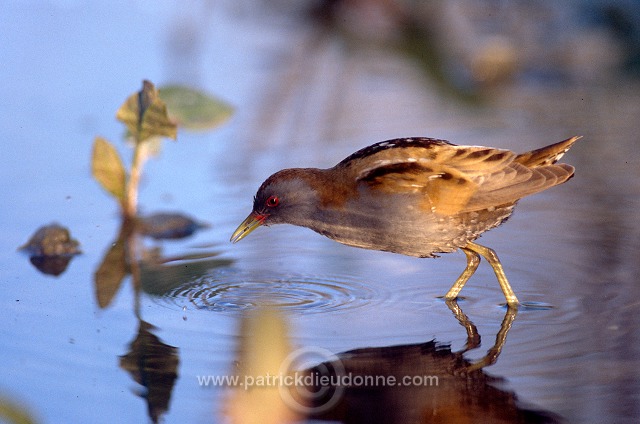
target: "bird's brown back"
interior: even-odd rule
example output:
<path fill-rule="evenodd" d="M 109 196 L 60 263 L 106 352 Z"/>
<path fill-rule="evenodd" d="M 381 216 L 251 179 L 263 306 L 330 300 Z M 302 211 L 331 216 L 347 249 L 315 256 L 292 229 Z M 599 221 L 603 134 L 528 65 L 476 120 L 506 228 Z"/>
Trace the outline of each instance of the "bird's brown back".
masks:
<path fill-rule="evenodd" d="M 555 144 L 518 155 L 508 150 L 477 146 L 456 146 L 445 141 L 425 138 L 412 138 L 392 140 L 375 144 L 359 151 L 342 161 L 332 170 L 342 175 L 345 180 L 355 180 L 376 192 L 391 194 L 407 193 L 422 196 L 421 206 L 424 210 L 444 216 L 449 216 L 514 203 L 521 198 L 565 182 L 573 175 L 574 169 L 571 165 L 554 163 L 581 137 L 574 137 Z"/>

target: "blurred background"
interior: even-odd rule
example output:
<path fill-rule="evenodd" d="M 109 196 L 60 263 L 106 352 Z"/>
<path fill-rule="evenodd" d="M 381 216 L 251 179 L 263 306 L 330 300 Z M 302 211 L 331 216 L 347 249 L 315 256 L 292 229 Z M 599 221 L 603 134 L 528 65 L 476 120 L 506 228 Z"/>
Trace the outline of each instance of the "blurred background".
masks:
<path fill-rule="evenodd" d="M 261 302 L 270 304 L 282 314 L 290 347 L 313 346 L 337 354 L 355 349 L 405 346 L 404 353 L 433 340 L 449 353 L 462 351 L 470 339 L 463 322 L 440 299 L 465 266 L 465 255 L 453 254 L 431 261 L 345 247 L 306 230 L 287 226 L 259 230 L 237 245 L 227 243 L 232 232 L 248 213 L 258 185 L 273 172 L 286 167 L 330 167 L 366 144 L 398 137 L 427 136 L 462 144 L 493 146 L 523 152 L 577 135 L 584 136 L 562 160 L 577 167 L 576 176 L 566 184 L 522 201 L 507 224 L 480 239 L 498 252 L 517 296 L 531 306 L 518 311 L 497 362 L 481 371 L 487 412 L 496 386 L 524 421 L 538 419 L 521 411 L 534 410 L 572 422 L 636 422 L 640 414 L 640 324 L 640 219 L 640 3 L 632 0 L 512 1 L 319 0 L 47 1 L 25 1 L 0 4 L 0 190 L 3 237 L 0 246 L 0 417 L 18 416 L 38 422 L 241 422 L 230 411 L 228 389 L 199 386 L 197 375 L 227 375 L 236 371 L 243 316 Z M 177 142 L 165 141 L 159 154 L 146 165 L 140 192 L 140 212 L 182 211 L 210 225 L 207 229 L 177 241 L 140 240 L 144 256 L 141 281 L 110 262 L 124 241 L 117 206 L 90 176 L 91 145 L 95 136 L 110 138 L 129 163 L 130 151 L 114 112 L 147 78 L 157 84 L 184 84 L 220 98 L 235 108 L 230 121 L 212 131 L 180 131 Z M 489 267 L 483 264 L 464 290 L 460 307 L 483 337 L 483 345 L 451 360 L 480 361 L 507 320 L 501 292 Z M 15 251 L 40 227 L 54 222 L 67 227 L 83 252 L 56 274 L 41 272 L 28 257 Z M 422 392 L 392 392 L 400 400 L 375 415 L 380 422 L 428 422 L 427 405 L 406 404 L 430 396 Z M 107 288 L 96 283 L 99 269 L 116 269 L 122 280 Z M 350 421 L 339 416 L 287 417 L 293 419 Z M 391 353 L 375 351 L 377 360 Z"/>

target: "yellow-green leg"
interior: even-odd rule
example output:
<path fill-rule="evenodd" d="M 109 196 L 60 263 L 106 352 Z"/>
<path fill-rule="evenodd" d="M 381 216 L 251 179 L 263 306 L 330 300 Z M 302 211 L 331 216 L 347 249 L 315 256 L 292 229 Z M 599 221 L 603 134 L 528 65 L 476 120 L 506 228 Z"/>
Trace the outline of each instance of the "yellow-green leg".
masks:
<path fill-rule="evenodd" d="M 480 262 L 480 255 L 485 258 L 492 267 L 502 290 L 508 305 L 515 306 L 520 304 L 507 279 L 502 266 L 498 257 L 494 250 L 470 241 L 465 247 L 460 249 L 467 255 L 467 266 L 465 269 L 445 296 L 445 299 L 455 299 L 468 280 L 475 272 Z"/>
<path fill-rule="evenodd" d="M 457 279 L 449 291 L 446 293 L 445 298 L 447 300 L 453 300 L 457 298 L 459 293 L 462 289 L 468 280 L 475 272 L 480 262 L 480 256 L 475 252 L 465 247 L 460 249 L 466 254 L 467 260 L 467 265 L 465 269 L 462 273 Z"/>

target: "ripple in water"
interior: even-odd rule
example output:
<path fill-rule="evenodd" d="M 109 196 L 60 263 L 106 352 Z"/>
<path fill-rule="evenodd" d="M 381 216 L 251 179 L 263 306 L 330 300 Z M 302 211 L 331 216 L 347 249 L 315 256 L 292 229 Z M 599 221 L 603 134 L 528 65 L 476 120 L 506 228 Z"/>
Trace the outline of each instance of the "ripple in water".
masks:
<path fill-rule="evenodd" d="M 267 279 L 248 273 L 219 273 L 215 275 L 210 275 L 176 288 L 165 295 L 164 299 L 181 307 L 194 308 L 215 311 L 241 311 L 259 306 L 271 306 L 284 309 L 290 312 L 315 313 L 340 310 L 349 310 L 365 306 L 383 300 L 380 294 L 365 284 L 342 277 L 285 276 Z"/>

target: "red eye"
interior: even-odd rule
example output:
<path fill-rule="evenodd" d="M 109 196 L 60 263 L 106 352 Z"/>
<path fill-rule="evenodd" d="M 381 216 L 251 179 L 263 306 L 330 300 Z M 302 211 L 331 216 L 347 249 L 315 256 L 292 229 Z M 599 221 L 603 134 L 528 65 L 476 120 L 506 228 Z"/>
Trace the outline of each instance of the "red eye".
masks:
<path fill-rule="evenodd" d="M 277 196 L 273 195 L 274 196 L 270 196 L 266 201 L 266 206 L 271 208 L 275 207 L 279 205 L 279 199 Z"/>

